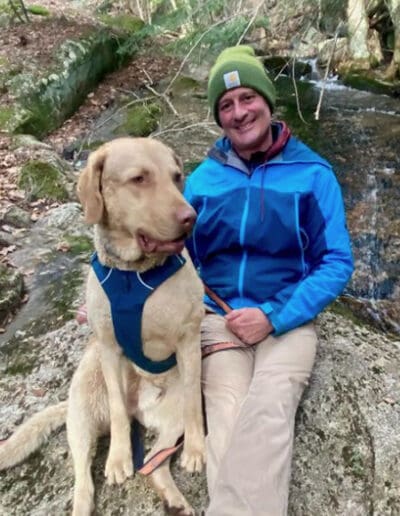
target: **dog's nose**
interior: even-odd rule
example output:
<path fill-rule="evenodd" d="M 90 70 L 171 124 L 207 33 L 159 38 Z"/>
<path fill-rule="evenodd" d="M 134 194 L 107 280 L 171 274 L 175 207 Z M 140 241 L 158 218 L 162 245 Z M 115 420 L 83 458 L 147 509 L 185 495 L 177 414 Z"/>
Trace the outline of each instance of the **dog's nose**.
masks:
<path fill-rule="evenodd" d="M 177 216 L 178 221 L 185 230 L 190 230 L 193 226 L 196 220 L 197 216 L 195 211 L 189 206 L 178 209 Z"/>

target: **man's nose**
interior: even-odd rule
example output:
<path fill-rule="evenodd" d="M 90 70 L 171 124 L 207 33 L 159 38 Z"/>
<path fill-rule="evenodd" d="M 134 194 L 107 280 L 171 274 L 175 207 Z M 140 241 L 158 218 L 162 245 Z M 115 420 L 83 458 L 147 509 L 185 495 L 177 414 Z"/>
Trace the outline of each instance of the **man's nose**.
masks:
<path fill-rule="evenodd" d="M 247 109 L 246 108 L 242 103 L 238 102 L 237 101 L 234 105 L 234 117 L 236 120 L 240 120 L 244 118 L 245 117 L 247 113 Z"/>

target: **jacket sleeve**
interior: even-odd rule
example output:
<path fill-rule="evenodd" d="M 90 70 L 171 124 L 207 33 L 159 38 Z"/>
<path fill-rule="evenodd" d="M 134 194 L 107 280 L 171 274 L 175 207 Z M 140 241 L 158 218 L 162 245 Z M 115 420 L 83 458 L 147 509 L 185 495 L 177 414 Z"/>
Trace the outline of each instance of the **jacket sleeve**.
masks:
<path fill-rule="evenodd" d="M 282 290 L 273 298 L 259 306 L 268 317 L 275 330 L 273 334 L 278 335 L 297 327 L 313 319 L 331 302 L 341 293 L 349 280 L 354 268 L 349 236 L 346 224 L 343 202 L 339 185 L 332 171 L 324 168 L 321 173 L 317 176 L 314 185 L 314 195 L 306 216 L 305 227 L 309 242 L 305 251 L 305 263 L 311 264 L 310 268 L 299 282 Z"/>

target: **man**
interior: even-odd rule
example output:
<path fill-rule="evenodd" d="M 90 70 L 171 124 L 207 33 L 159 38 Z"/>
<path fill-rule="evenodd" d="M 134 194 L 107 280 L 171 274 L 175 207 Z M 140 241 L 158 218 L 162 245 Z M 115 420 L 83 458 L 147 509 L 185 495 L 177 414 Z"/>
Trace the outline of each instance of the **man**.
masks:
<path fill-rule="evenodd" d="M 224 132 L 204 161 L 188 178 L 184 195 L 197 211 L 198 217 L 188 248 L 204 282 L 217 296 L 206 296 L 207 313 L 202 328 L 202 345 L 208 354 L 209 346 L 228 349 L 207 355 L 203 362 L 203 390 L 205 398 L 208 431 L 207 442 L 207 477 L 210 499 L 207 516 L 278 516 L 287 514 L 287 509 L 295 414 L 304 388 L 308 381 L 314 362 L 317 338 L 312 321 L 343 289 L 351 276 L 353 265 L 340 188 L 329 164 L 306 146 L 293 137 L 284 122 L 271 122 L 276 96 L 275 87 L 250 47 L 238 46 L 223 50 L 209 74 L 208 99 L 215 119 Z"/>

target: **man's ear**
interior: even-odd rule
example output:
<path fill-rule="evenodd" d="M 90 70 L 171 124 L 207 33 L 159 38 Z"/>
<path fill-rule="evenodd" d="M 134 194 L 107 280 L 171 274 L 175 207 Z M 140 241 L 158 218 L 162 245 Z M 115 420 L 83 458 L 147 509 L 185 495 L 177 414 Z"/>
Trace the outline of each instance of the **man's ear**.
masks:
<path fill-rule="evenodd" d="M 83 208 L 85 220 L 88 224 L 95 224 L 101 221 L 104 209 L 104 204 L 101 192 L 101 177 L 107 153 L 106 148 L 103 146 L 90 155 L 87 166 L 81 173 L 78 180 L 77 191 L 78 196 Z"/>

